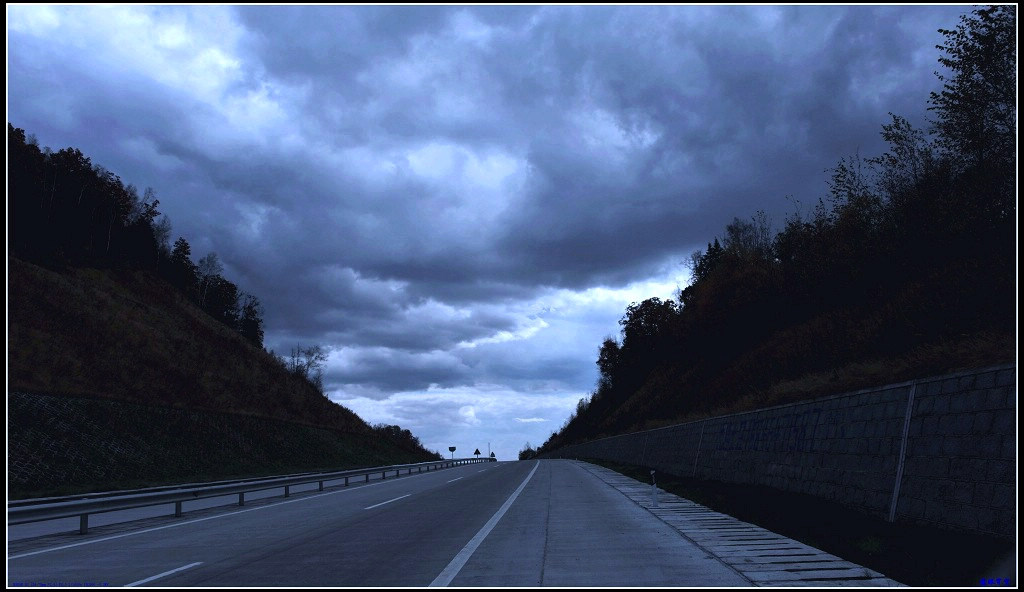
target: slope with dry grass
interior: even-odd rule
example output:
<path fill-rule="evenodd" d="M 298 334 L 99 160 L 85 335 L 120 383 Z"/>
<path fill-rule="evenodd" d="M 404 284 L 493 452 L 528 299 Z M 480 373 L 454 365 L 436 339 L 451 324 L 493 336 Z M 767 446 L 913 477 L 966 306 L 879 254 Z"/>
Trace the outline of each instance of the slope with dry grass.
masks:
<path fill-rule="evenodd" d="M 112 398 L 166 406 L 213 410 L 272 418 L 354 432 L 368 432 L 368 426 L 352 412 L 326 399 L 306 382 L 287 373 L 270 354 L 252 346 L 237 333 L 210 318 L 154 274 L 142 271 L 71 268 L 57 272 L 10 257 L 8 261 L 9 321 L 8 348 L 9 390 Z"/>
<path fill-rule="evenodd" d="M 36 495 L 263 474 L 420 461 L 437 457 L 410 438 L 394 438 L 369 426 L 353 412 L 327 399 L 308 381 L 289 373 L 283 364 L 201 310 L 156 275 L 147 271 L 85 268 L 49 269 L 8 257 L 8 465 L 18 470 L 8 475 L 12 494 Z"/>

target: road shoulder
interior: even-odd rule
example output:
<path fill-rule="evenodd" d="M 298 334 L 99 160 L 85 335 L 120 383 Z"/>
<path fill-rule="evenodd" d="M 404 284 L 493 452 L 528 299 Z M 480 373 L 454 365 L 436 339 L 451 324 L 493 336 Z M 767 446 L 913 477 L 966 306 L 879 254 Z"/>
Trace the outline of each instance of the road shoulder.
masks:
<path fill-rule="evenodd" d="M 822 587 L 843 586 L 866 587 L 903 585 L 880 573 L 752 524 L 747 523 L 659 489 L 655 506 L 651 486 L 603 467 L 580 461 L 572 461 L 648 511 L 698 546 L 739 572 L 756 586 L 807 586 Z"/>

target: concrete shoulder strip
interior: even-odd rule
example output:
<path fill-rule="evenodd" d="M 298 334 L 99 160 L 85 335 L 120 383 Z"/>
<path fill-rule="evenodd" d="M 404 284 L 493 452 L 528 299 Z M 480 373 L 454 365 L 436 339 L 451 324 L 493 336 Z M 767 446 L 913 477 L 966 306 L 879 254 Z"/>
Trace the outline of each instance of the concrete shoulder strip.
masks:
<path fill-rule="evenodd" d="M 744 522 L 691 501 L 657 489 L 659 505 L 652 504 L 650 486 L 600 466 L 575 460 L 577 465 L 585 469 L 672 527 L 689 540 L 738 572 L 757 586 L 900 586 L 904 585 L 875 571 L 749 523 Z"/>

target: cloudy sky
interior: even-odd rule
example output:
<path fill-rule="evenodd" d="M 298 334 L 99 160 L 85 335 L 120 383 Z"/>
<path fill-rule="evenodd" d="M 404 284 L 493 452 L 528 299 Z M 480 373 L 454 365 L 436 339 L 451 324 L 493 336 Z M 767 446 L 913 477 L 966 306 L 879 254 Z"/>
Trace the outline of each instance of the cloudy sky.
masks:
<path fill-rule="evenodd" d="M 325 378 L 330 396 L 368 420 L 409 427 L 431 450 L 490 448 L 501 458 L 513 458 L 526 441 L 540 445 L 596 383 L 596 354 L 603 337 L 618 335 L 618 320 L 629 303 L 655 296 L 667 299 L 688 282 L 687 255 L 721 233 L 728 221 L 764 210 L 779 227 L 788 213 L 809 210 L 826 191 L 827 168 L 854 152 L 869 156 L 882 152 L 879 130 L 891 111 L 925 127 L 928 92 L 937 88 L 939 28 L 954 28 L 967 6 L 616 7 L 612 6 L 308 6 L 33 6 L 7 4 L 7 120 L 54 149 L 73 145 L 132 185 L 154 188 L 176 236 L 188 238 L 196 258 L 216 251 L 230 279 L 265 303 L 266 346 L 284 354 L 297 344 L 321 344 L 330 351 Z"/>

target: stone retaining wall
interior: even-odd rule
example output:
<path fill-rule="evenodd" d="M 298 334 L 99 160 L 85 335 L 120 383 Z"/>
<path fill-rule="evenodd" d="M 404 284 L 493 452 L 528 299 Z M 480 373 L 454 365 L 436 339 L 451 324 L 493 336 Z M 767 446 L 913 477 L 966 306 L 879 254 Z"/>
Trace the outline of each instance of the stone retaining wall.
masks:
<path fill-rule="evenodd" d="M 729 482 L 757 484 L 827 498 L 893 521 L 908 521 L 951 529 L 1009 536 L 1015 532 L 1016 437 L 1016 397 L 1015 364 L 920 380 L 602 439 L 561 449 L 550 456 L 603 459 L 648 467 L 676 475 Z"/>

